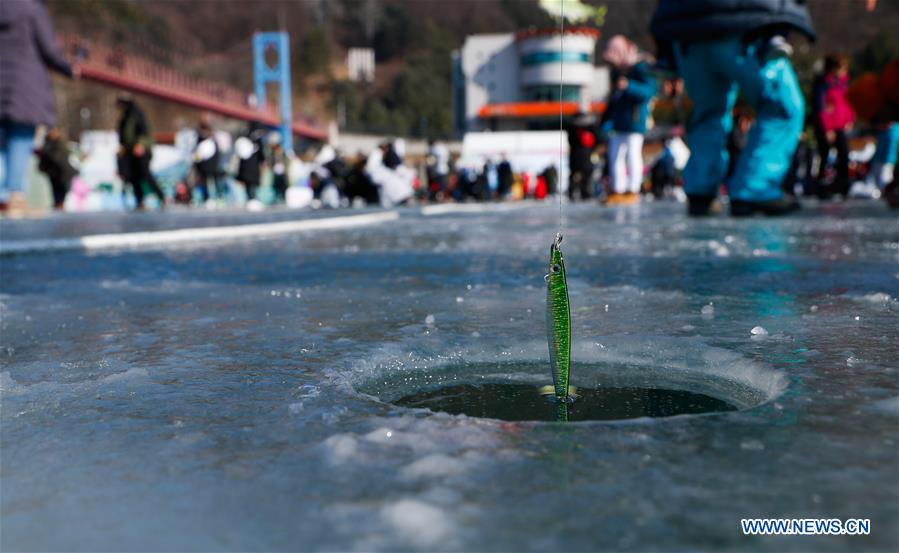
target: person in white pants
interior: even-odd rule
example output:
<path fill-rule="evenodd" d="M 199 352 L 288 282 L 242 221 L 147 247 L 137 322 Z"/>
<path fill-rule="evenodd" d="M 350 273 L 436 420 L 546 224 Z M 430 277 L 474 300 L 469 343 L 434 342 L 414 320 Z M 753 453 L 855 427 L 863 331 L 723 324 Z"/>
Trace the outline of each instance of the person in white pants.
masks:
<path fill-rule="evenodd" d="M 639 194 L 641 190 L 644 168 L 642 150 L 644 139 L 643 134 L 636 132 L 629 133 L 616 133 L 610 137 L 609 156 L 611 166 L 612 189 L 614 194 Z"/>
<path fill-rule="evenodd" d="M 610 39 L 603 56 L 613 67 L 616 75 L 601 125 L 611 131 L 609 158 L 611 166 L 612 190 L 607 199 L 607 205 L 638 203 L 643 177 L 643 163 L 642 154 L 643 136 L 646 132 L 650 101 L 656 93 L 657 84 L 646 62 L 642 60 L 636 45 L 622 35 L 616 35 Z"/>

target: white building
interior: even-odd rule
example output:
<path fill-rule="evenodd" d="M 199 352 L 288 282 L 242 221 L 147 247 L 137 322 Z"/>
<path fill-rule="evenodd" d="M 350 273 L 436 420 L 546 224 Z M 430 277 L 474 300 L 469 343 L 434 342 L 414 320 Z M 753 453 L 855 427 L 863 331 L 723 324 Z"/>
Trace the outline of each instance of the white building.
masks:
<path fill-rule="evenodd" d="M 349 79 L 358 82 L 373 82 L 375 75 L 375 56 L 374 49 L 370 48 L 349 48 L 347 56 L 347 66 Z"/>
<path fill-rule="evenodd" d="M 569 116 L 581 112 L 598 112 L 609 89 L 609 68 L 594 66 L 594 54 L 600 31 L 589 27 L 569 27 L 561 34 L 559 28 L 531 29 L 505 34 L 472 35 L 467 38 L 462 48 L 453 54 L 454 120 L 456 133 L 483 131 L 547 130 L 559 127 L 559 113 Z"/>

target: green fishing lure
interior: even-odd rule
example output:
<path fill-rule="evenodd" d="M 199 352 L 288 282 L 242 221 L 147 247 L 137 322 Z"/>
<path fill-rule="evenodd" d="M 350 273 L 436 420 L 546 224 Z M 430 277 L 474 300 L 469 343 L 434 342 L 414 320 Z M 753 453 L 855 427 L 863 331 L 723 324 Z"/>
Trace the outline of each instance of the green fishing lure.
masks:
<path fill-rule="evenodd" d="M 562 240 L 562 235 L 558 232 L 550 248 L 549 271 L 545 278 L 547 285 L 546 318 L 546 327 L 555 397 L 560 401 L 567 404 L 569 397 L 569 382 L 571 331 L 569 298 L 564 261 L 560 247 Z"/>

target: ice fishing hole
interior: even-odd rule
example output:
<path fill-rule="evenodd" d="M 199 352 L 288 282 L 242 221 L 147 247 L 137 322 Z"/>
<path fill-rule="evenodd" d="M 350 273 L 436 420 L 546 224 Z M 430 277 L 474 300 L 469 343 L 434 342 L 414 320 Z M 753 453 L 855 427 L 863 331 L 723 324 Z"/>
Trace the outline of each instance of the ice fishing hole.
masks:
<path fill-rule="evenodd" d="M 381 400 L 404 408 L 425 409 L 436 412 L 510 421 L 606 421 L 732 412 L 762 404 L 768 397 L 766 391 L 738 381 L 707 373 L 607 364 L 579 365 L 573 375 L 576 398 L 564 410 L 553 397 L 542 394 L 541 387 L 550 383 L 545 363 L 470 363 L 437 367 L 426 371 L 380 379 L 362 385 L 360 391 L 376 396 Z"/>
<path fill-rule="evenodd" d="M 464 383 L 431 390 L 422 391 L 401 398 L 393 403 L 404 407 L 421 408 L 458 415 L 514 421 L 558 421 L 561 415 L 569 421 L 592 420 L 619 420 L 646 417 L 667 417 L 677 415 L 735 411 L 737 407 L 726 401 L 701 393 L 661 388 L 619 387 L 579 388 L 573 401 L 569 404 L 566 417 L 553 397 L 541 395 L 540 389 L 533 385 L 514 383 L 492 383 L 478 384 Z"/>

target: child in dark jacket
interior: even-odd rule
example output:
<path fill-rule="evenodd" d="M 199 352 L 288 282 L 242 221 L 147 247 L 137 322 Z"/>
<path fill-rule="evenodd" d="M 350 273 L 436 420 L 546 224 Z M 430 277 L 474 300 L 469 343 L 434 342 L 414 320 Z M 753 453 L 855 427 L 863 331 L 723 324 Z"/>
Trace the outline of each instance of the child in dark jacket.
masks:
<path fill-rule="evenodd" d="M 60 129 L 54 126 L 47 133 L 43 147 L 40 152 L 39 161 L 39 170 L 45 173 L 50 180 L 54 201 L 54 209 L 62 211 L 66 195 L 71 187 L 71 183 L 77 172 L 69 162 L 70 151 Z"/>

